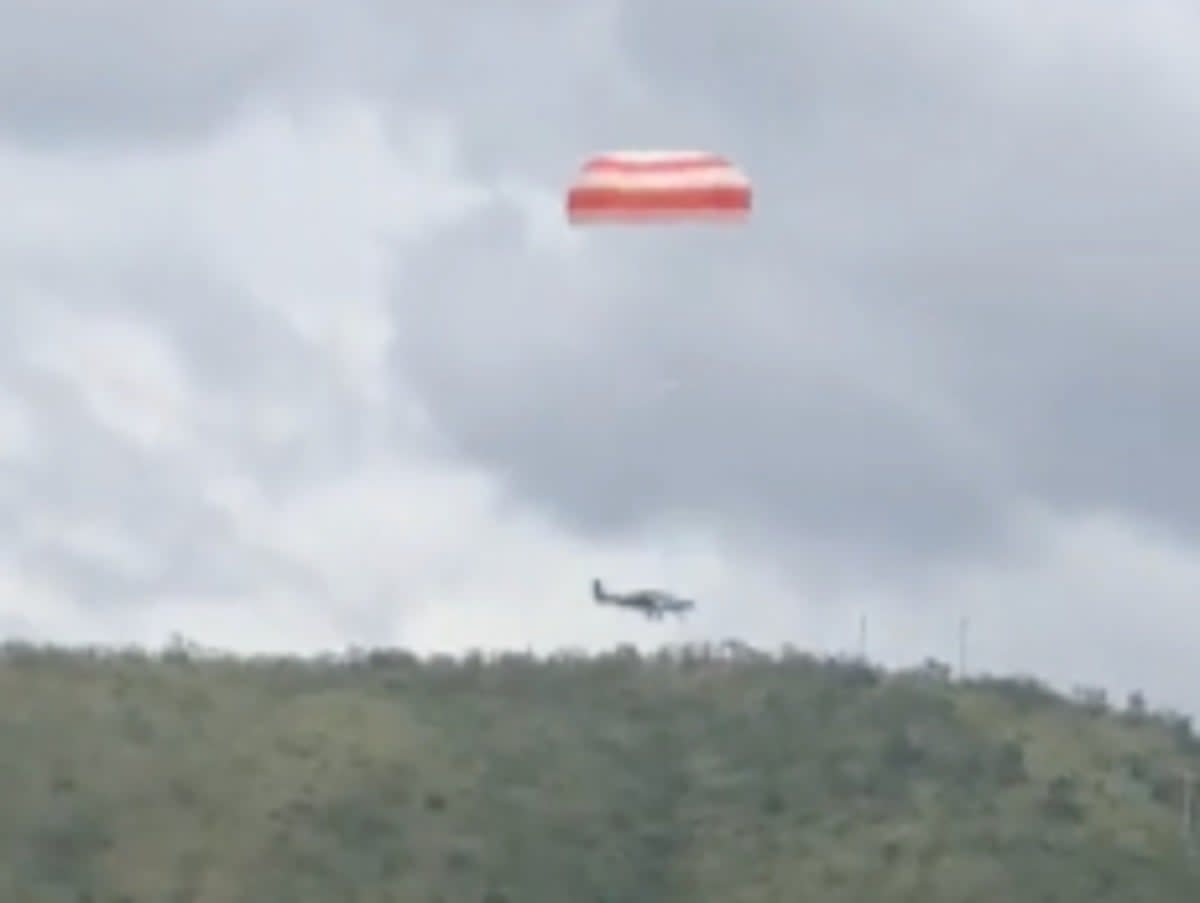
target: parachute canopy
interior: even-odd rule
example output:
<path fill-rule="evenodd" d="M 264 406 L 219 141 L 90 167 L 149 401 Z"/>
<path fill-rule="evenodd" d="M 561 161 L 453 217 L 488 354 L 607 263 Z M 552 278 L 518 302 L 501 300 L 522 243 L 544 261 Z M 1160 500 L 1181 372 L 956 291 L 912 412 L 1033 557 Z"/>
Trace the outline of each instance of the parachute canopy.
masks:
<path fill-rule="evenodd" d="M 738 222 L 748 219 L 751 205 L 751 186 L 746 176 L 726 158 L 710 152 L 681 150 L 677 151 L 616 151 L 599 154 L 588 159 L 570 188 L 567 199 L 567 217 L 572 224 L 683 222 L 696 221 Z"/>

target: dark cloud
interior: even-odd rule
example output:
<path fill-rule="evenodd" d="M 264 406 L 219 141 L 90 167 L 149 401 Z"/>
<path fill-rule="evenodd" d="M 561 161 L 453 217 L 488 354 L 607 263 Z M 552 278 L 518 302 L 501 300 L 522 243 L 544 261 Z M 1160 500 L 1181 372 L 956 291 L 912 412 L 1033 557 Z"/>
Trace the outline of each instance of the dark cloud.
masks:
<path fill-rule="evenodd" d="M 462 113 L 512 154 L 510 171 L 535 162 L 543 168 L 603 137 L 614 110 L 628 110 L 630 88 L 610 51 L 611 2 L 556 8 L 513 0 L 476 6 L 470 10 L 359 0 L 333 4 L 294 0 L 219 0 L 185 8 L 152 7 L 122 0 L 91 9 L 63 0 L 32 5 L 7 3 L 0 38 L 0 136 L 49 151 L 195 140 L 213 134 L 236 117 L 269 107 L 304 110 L 362 97 L 404 111 L 416 108 L 457 118 Z M 469 160 L 493 172 L 494 155 L 470 153 Z"/>
<path fill-rule="evenodd" d="M 422 303 L 399 303 L 399 360 L 405 373 L 432 394 L 436 409 L 465 450 L 505 473 L 514 483 L 570 521 L 597 529 L 632 526 L 666 510 L 742 518 L 885 549 L 947 553 L 989 527 L 992 481 L 962 457 L 952 424 L 938 422 L 887 388 L 888 371 L 898 360 L 878 360 L 871 347 L 880 338 L 850 300 L 824 298 L 794 274 L 786 291 L 787 260 L 772 263 L 745 239 L 693 235 L 647 240 L 650 250 L 620 240 L 581 260 L 542 261 L 522 246 L 520 223 L 498 213 L 473 233 L 453 239 L 471 265 L 448 267 L 435 246 L 405 269 L 397 294 Z M 688 242 L 700 244 L 708 253 L 689 254 Z"/>
<path fill-rule="evenodd" d="M 684 144 L 702 143 L 730 152 L 752 172 L 758 193 L 755 222 L 743 231 L 589 233 L 583 259 L 551 259 L 522 244 L 520 223 L 510 211 L 428 248 L 400 279 L 401 367 L 434 397 L 437 412 L 466 449 L 564 517 L 597 528 L 633 523 L 672 508 L 739 517 L 880 552 L 942 558 L 999 538 L 1013 501 L 1027 496 L 1078 509 L 1111 507 L 1194 528 L 1198 509 L 1186 477 L 1198 433 L 1190 425 L 1196 385 L 1188 225 L 1200 205 L 1191 173 L 1198 132 L 1175 117 L 1177 91 L 1136 43 L 1085 38 L 1052 49 L 946 4 L 927 4 L 937 20 L 854 2 L 825 10 L 774 2 L 689 16 L 670 3 L 625 13 L 619 33 L 644 95 Z M 493 135 L 487 122 L 463 124 L 478 155 L 496 138 L 496 167 L 514 139 Z M 620 142 L 663 144 L 635 118 Z M 657 403 L 641 404 L 664 377 L 680 387 Z"/>
<path fill-rule="evenodd" d="M 1114 507 L 1163 521 L 1190 532 L 1200 527 L 1196 492 L 1184 475 L 1200 449 L 1200 432 L 1186 412 L 1196 404 L 1200 364 L 1189 339 L 1197 327 L 1191 301 L 1200 286 L 1180 262 L 1151 253 L 1136 261 L 1099 255 L 1080 263 L 1049 266 L 1033 252 L 1027 269 L 1003 280 L 979 278 L 974 289 L 951 294 L 947 280 L 930 273 L 906 280 L 898 271 L 894 285 L 904 285 L 915 319 L 953 368 L 955 394 L 1018 476 L 1018 489 L 1076 509 Z"/>
<path fill-rule="evenodd" d="M 91 6 L 57 0 L 34 5 L 6 3 L 0 41 L 0 126 L 11 139 L 54 149 L 76 144 L 113 145 L 138 140 L 194 138 L 218 126 L 292 68 L 306 48 L 308 4 L 258 0 L 207 3 L 202 6 L 167 8 L 127 2 Z"/>

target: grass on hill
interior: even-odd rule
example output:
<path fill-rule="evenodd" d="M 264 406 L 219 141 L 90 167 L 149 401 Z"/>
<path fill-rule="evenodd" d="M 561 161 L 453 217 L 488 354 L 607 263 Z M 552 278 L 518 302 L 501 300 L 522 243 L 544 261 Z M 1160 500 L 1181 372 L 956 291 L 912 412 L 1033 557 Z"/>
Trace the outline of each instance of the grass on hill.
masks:
<path fill-rule="evenodd" d="M 781 903 L 785 901 L 1193 903 L 1200 898 L 1200 865 L 1182 834 L 1183 774 L 1200 770 L 1200 748 L 1185 718 L 1150 713 L 1138 697 L 1116 712 L 1094 693 L 1082 701 L 1064 699 L 1029 679 L 950 680 L 943 665 L 896 673 L 792 652 L 773 657 L 744 648 L 683 648 L 645 658 L 629 648 L 597 656 L 419 658 L 393 650 L 317 659 L 236 659 L 177 648 L 162 655 L 45 649 L 9 644 L 0 660 L 0 899 L 25 903 L 393 901 L 420 903 Z"/>

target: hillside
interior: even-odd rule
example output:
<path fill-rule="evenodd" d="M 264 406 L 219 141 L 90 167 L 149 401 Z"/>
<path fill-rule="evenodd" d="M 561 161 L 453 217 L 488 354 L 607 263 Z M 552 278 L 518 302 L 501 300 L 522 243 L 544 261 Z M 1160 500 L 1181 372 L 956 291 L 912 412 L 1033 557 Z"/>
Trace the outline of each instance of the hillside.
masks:
<path fill-rule="evenodd" d="M 8 648 L 0 662 L 0 899 L 18 901 L 257 901 L 413 901 L 419 903 L 569 903 L 823 901 L 1011 901 L 1191 903 L 1200 898 L 1200 857 L 1187 856 L 1181 833 L 1183 768 L 1200 769 L 1200 746 L 1182 720 L 1060 699 L 1029 680 L 951 681 L 940 667 L 894 674 L 794 653 L 772 658 L 749 650 L 679 650 L 646 659 L 628 650 L 597 656 L 418 659 L 396 651 L 317 660 L 235 660 L 177 649 L 162 656 Z"/>

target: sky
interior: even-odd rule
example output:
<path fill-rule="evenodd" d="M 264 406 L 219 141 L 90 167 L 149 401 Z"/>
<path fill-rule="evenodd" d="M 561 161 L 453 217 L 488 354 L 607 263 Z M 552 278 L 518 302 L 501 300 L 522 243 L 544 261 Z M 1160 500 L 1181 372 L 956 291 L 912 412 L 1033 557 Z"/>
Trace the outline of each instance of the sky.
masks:
<path fill-rule="evenodd" d="M 0 635 L 40 642 L 160 645 L 174 634 L 233 651 L 274 653 L 400 644 L 419 651 L 591 649 L 733 639 L 831 654 L 856 651 L 864 617 L 869 657 L 893 666 L 958 658 L 959 622 L 968 618 L 968 670 L 1037 675 L 1061 687 L 1099 686 L 1198 713 L 1200 609 L 1200 321 L 1195 226 L 1200 207 L 1200 13 L 1183 0 L 1114 4 L 1090 0 L 797 4 L 788 0 L 433 4 L 251 0 L 161 3 L 0 0 Z M 590 152 L 622 147 L 701 147 L 731 156 L 754 181 L 755 213 L 746 226 L 571 229 L 562 214 L 565 188 Z M 592 576 L 617 587 L 664 585 L 700 601 L 694 618 L 655 624 L 590 602 Z"/>

